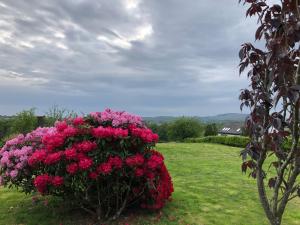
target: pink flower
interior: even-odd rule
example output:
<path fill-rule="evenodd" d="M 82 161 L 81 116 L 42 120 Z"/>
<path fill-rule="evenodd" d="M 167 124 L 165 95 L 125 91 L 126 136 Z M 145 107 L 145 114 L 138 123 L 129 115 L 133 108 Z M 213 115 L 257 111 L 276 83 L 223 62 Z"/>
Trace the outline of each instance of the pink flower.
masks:
<path fill-rule="evenodd" d="M 4 167 L 11 163 L 10 159 L 8 158 L 10 157 L 5 156 L 3 157 L 2 157 L 0 161 L 0 165 Z"/>

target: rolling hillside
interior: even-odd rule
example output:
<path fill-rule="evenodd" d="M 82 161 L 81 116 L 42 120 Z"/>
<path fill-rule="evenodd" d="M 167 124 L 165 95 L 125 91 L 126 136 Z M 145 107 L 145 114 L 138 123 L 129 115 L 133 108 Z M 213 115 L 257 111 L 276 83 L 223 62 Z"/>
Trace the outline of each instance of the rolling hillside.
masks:
<path fill-rule="evenodd" d="M 202 117 L 195 116 L 195 118 L 196 118 L 202 122 L 207 123 L 214 123 L 212 122 L 219 123 L 243 123 L 248 115 L 249 114 L 232 113 L 228 113 L 226 114 L 222 114 L 214 116 L 210 116 Z M 148 122 L 158 123 L 169 122 L 173 121 L 174 120 L 179 117 L 163 116 L 159 116 L 155 117 L 143 117 L 144 120 Z"/>

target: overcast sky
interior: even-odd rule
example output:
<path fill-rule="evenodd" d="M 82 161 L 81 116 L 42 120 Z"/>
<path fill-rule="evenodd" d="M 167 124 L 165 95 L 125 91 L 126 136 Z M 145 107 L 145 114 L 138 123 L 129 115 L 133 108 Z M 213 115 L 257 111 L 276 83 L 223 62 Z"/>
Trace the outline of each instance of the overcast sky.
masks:
<path fill-rule="evenodd" d="M 213 115 L 231 112 L 240 112 L 238 96 L 241 89 L 247 87 L 248 83 L 245 77 L 238 77 L 238 51 L 242 42 L 254 41 L 255 21 L 244 18 L 245 8 L 238 4 L 238 0 L 113 0 L 0 0 L 0 114 L 8 115 L 36 106 L 38 114 L 44 114 L 53 104 L 80 112 L 100 111 L 107 107 L 117 110 L 124 110 L 145 116 L 164 115 Z"/>

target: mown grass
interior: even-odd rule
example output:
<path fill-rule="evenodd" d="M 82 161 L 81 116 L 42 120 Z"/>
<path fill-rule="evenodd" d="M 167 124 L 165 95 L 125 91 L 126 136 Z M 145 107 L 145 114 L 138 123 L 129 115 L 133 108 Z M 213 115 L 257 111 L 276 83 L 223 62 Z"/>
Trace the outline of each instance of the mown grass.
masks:
<path fill-rule="evenodd" d="M 255 181 L 247 176 L 242 174 L 240 168 L 241 161 L 239 157 L 239 153 L 240 149 L 232 147 L 214 144 L 200 143 L 186 143 L 182 144 L 174 143 L 158 144 L 158 150 L 164 154 L 166 163 L 173 179 L 175 189 L 172 202 L 171 200 L 161 212 L 155 213 L 140 212 L 136 214 L 129 212 L 114 224 L 158 224 L 162 225 L 169 224 L 242 225 L 268 225 L 260 205 L 256 189 Z M 26 196 L 14 190 L 0 189 L 0 225 L 24 224 L 28 225 L 83 224 L 93 224 L 93 221 L 86 215 L 81 214 L 79 210 L 71 210 L 65 207 L 64 203 L 56 199 L 50 198 L 48 206 L 44 206 L 42 202 L 36 204 L 32 204 L 31 196 Z M 300 224 L 300 200 L 295 200 L 289 204 L 283 219 L 283 225 L 293 225 Z"/>

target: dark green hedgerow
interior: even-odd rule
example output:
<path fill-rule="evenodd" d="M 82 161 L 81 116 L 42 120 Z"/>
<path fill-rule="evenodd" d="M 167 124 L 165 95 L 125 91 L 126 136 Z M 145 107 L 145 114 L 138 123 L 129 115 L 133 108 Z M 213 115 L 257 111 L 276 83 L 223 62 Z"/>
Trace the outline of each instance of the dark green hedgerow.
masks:
<path fill-rule="evenodd" d="M 245 147 L 249 141 L 250 140 L 248 137 L 240 136 L 206 136 L 208 137 L 194 138 L 189 138 L 185 139 L 185 142 L 190 143 L 214 143 L 227 145 L 235 147 Z"/>
<path fill-rule="evenodd" d="M 236 147 L 240 147 L 244 148 L 248 144 L 250 140 L 249 137 L 241 136 L 208 136 L 206 137 L 190 138 L 186 138 L 184 141 L 184 142 L 189 143 L 213 143 L 226 145 Z M 283 149 L 288 149 L 291 147 L 292 143 L 292 142 L 291 138 L 287 138 L 282 145 Z"/>

